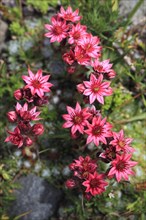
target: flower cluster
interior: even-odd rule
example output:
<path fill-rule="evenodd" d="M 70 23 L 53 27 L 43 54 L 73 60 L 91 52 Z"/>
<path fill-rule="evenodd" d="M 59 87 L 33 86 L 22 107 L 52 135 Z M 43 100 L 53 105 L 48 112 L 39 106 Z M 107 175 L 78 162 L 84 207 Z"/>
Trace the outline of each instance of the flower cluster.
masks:
<path fill-rule="evenodd" d="M 15 126 L 14 131 L 7 131 L 9 135 L 5 140 L 5 142 L 10 142 L 15 145 L 19 147 L 19 148 L 23 146 L 32 146 L 35 141 L 36 137 L 44 133 L 44 128 L 42 124 L 40 123 L 32 124 L 33 121 L 38 121 L 41 119 L 39 116 L 41 112 L 36 110 L 38 107 L 43 105 L 47 103 L 47 97 L 45 94 L 46 92 L 50 92 L 50 87 L 53 85 L 49 82 L 47 82 L 50 76 L 51 75 L 42 76 L 42 70 L 37 70 L 39 71 L 35 74 L 34 75 L 30 69 L 28 69 L 29 76 L 27 76 L 23 75 L 22 78 L 25 82 L 26 84 L 23 88 L 19 89 L 14 92 L 14 97 L 19 101 L 22 101 L 23 105 L 21 105 L 18 101 L 17 103 L 15 107 L 15 111 L 11 111 L 7 113 L 8 120 L 13 123 L 16 123 L 16 128 Z"/>
<path fill-rule="evenodd" d="M 78 66 L 81 65 L 91 69 L 90 77 L 90 81 L 85 81 L 77 86 L 78 91 L 89 98 L 90 105 L 96 100 L 102 104 L 104 104 L 103 96 L 109 96 L 112 94 L 112 90 L 110 86 L 110 82 L 104 79 L 111 79 L 115 77 L 115 72 L 112 68 L 112 64 L 110 64 L 110 60 L 99 61 L 100 59 L 102 48 L 100 45 L 100 40 L 97 36 L 93 36 L 92 34 L 87 32 L 87 28 L 85 25 L 81 25 L 79 21 L 81 20 L 81 16 L 78 15 L 79 11 L 77 9 L 74 13 L 69 5 L 66 11 L 61 6 L 60 12 L 51 18 L 51 24 L 46 24 L 45 27 L 48 31 L 45 35 L 46 37 L 50 38 L 50 42 L 61 42 L 62 44 L 66 49 L 65 53 L 63 53 L 63 59 L 68 65 L 67 69 L 69 73 L 74 73 Z"/>
<path fill-rule="evenodd" d="M 91 197 L 101 193 L 105 191 L 105 186 L 109 185 L 108 184 L 104 179 L 105 179 L 104 174 L 99 174 L 97 171 L 97 165 L 95 160 L 93 160 L 88 156 L 87 155 L 84 159 L 81 155 L 78 159 L 79 160 L 74 160 L 74 161 L 71 165 L 70 163 L 70 168 L 73 172 L 73 178 L 66 181 L 66 187 L 70 188 L 71 189 L 76 187 L 80 187 L 86 199 L 90 199 Z"/>
<path fill-rule="evenodd" d="M 77 102 L 74 110 L 71 106 L 67 106 L 67 110 L 68 114 L 63 114 L 64 123 L 62 128 L 69 128 L 73 138 L 77 138 L 78 134 L 83 135 L 86 140 L 86 145 L 93 143 L 97 148 L 96 160 L 92 160 L 88 155 L 84 158 L 81 156 L 70 165 L 70 169 L 73 173 L 73 178 L 66 180 L 66 187 L 71 188 L 78 187 L 87 199 L 90 199 L 91 197 L 104 192 L 108 183 L 105 179 L 109 181 L 113 177 L 118 182 L 123 179 L 128 180 L 130 175 L 134 174 L 131 168 L 137 164 L 137 162 L 131 160 L 132 154 L 135 150 L 131 146 L 132 138 L 125 138 L 123 130 L 117 133 L 112 130 L 112 125 L 104 118 L 102 116 L 99 110 L 93 105 L 90 107 L 81 108 L 80 104 Z M 72 8 L 69 6 L 66 11 L 62 6 L 59 13 L 52 17 L 51 24 L 46 24 L 45 27 L 48 32 L 44 35 L 49 38 L 51 43 L 55 42 L 59 42 L 63 48 L 63 54 L 62 58 L 67 65 L 67 69 L 68 73 L 75 73 L 79 66 L 88 69 L 89 80 L 85 74 L 85 80 L 81 83 L 77 85 L 77 91 L 85 97 L 90 105 L 97 101 L 103 105 L 104 103 L 104 96 L 108 96 L 112 95 L 112 89 L 110 86 L 110 80 L 115 77 L 116 73 L 113 69 L 109 59 L 105 60 L 101 60 L 101 56 L 102 48 L 99 37 L 95 36 L 87 32 L 87 27 L 80 24 L 81 17 L 78 9 L 73 12 Z M 98 172 L 98 162 L 99 160 L 105 163 L 109 163 L 109 164 L 104 173 Z"/>

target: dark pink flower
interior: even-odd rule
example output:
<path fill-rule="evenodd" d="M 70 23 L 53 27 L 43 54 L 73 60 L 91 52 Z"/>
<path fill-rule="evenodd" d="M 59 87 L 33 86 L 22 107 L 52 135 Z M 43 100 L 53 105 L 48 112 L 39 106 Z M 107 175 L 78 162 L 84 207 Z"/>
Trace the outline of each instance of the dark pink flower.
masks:
<path fill-rule="evenodd" d="M 109 145 L 105 150 L 104 152 L 99 155 L 99 157 L 106 159 L 107 163 L 108 162 L 116 158 L 117 152 L 115 147 L 111 145 Z"/>
<path fill-rule="evenodd" d="M 82 26 L 79 22 L 78 24 L 74 25 L 71 26 L 71 30 L 69 32 L 69 37 L 68 42 L 69 44 L 73 44 L 75 43 L 83 37 L 83 35 L 87 34 L 86 29 L 87 31 L 87 27 L 83 25 Z"/>
<path fill-rule="evenodd" d="M 88 123 L 87 119 L 90 117 L 90 113 L 87 112 L 87 108 L 81 109 L 81 107 L 77 101 L 77 103 L 75 109 L 71 108 L 73 107 L 67 106 L 67 108 L 68 114 L 65 114 L 61 116 L 67 121 L 63 124 L 63 128 L 70 128 L 71 126 L 71 133 L 74 134 L 75 134 L 76 131 L 78 131 L 83 134 L 84 132 L 84 128 L 87 124 Z"/>
<path fill-rule="evenodd" d="M 93 104 L 91 107 L 88 107 L 88 111 L 91 115 L 89 119 L 89 121 L 93 119 L 94 116 L 99 117 L 97 116 L 101 116 L 100 110 L 96 110 L 96 108 Z"/>
<path fill-rule="evenodd" d="M 17 118 L 17 115 L 15 111 L 11 111 L 7 113 L 7 117 L 10 122 L 16 122 Z"/>
<path fill-rule="evenodd" d="M 19 146 L 17 147 L 22 147 L 24 139 L 20 132 L 19 128 L 17 126 L 12 133 L 12 131 L 8 131 L 8 133 L 11 135 L 9 136 L 5 139 L 5 142 L 11 142 L 13 144 Z"/>
<path fill-rule="evenodd" d="M 90 173 L 94 173 L 94 172 L 97 168 L 96 160 L 91 159 L 89 156 L 86 156 L 85 158 L 81 156 L 79 156 L 79 158 L 75 160 L 74 161 L 74 162 L 69 165 L 71 166 L 69 166 L 72 171 L 74 171 L 74 176 L 80 179 L 87 179 Z"/>
<path fill-rule="evenodd" d="M 95 142 L 93 143 L 97 146 L 99 145 L 99 141 L 100 141 L 105 144 L 107 144 L 106 137 L 110 137 L 112 136 L 112 132 L 111 131 L 112 125 L 110 123 L 106 122 L 106 118 L 102 119 L 101 120 L 101 116 L 97 116 L 99 117 L 93 117 L 92 122 L 92 124 L 89 124 L 88 122 L 88 129 L 86 130 L 85 131 L 86 134 L 88 134 L 87 141 L 86 143 L 89 144 L 91 142 Z"/>
<path fill-rule="evenodd" d="M 123 154 L 120 156 L 121 155 L 117 155 L 116 159 L 111 162 L 111 166 L 112 166 L 108 174 L 109 177 L 115 175 L 118 182 L 123 178 L 123 179 L 127 180 L 130 178 L 127 176 L 131 175 L 134 175 L 134 173 L 131 169 L 131 167 L 135 167 L 133 166 L 137 165 L 137 162 L 133 161 L 130 160 L 132 156 L 132 154 Z"/>
<path fill-rule="evenodd" d="M 90 61 L 91 59 L 89 55 L 88 56 L 85 50 L 80 47 L 82 46 L 76 46 L 74 50 L 75 56 L 75 58 L 78 63 L 78 64 L 83 65 L 89 65 L 90 63 Z"/>
<path fill-rule="evenodd" d="M 81 16 L 78 16 L 79 12 L 79 9 L 78 9 L 73 12 L 71 7 L 69 5 L 68 7 L 66 11 L 65 11 L 63 7 L 61 5 L 60 13 L 58 13 L 58 15 L 61 19 L 62 18 L 67 21 L 75 22 L 80 20 L 81 18 Z"/>
<path fill-rule="evenodd" d="M 23 98 L 27 100 L 28 103 L 29 101 L 29 103 L 34 101 L 34 95 L 32 95 L 30 88 L 25 88 L 24 86 L 23 91 Z"/>
<path fill-rule="evenodd" d="M 87 180 L 82 183 L 82 185 L 86 187 L 86 191 L 84 192 L 88 192 L 90 193 L 94 196 L 102 193 L 105 191 L 105 187 L 109 184 L 104 180 L 104 175 L 102 174 L 98 174 L 95 170 L 94 174 L 89 174 L 89 176 Z"/>
<path fill-rule="evenodd" d="M 90 56 L 91 57 L 96 58 L 100 56 L 101 46 L 98 46 L 98 45 L 100 42 L 99 38 L 95 36 L 92 36 L 91 34 L 87 34 L 83 36 L 82 37 L 79 41 L 78 39 L 77 45 L 81 46 L 81 48 L 85 51 L 86 55 Z"/>
<path fill-rule="evenodd" d="M 29 76 L 24 76 L 23 74 L 22 79 L 25 81 L 27 85 L 26 84 L 25 88 L 29 88 L 31 90 L 31 94 L 33 95 L 37 94 L 41 99 L 44 95 L 44 92 L 50 92 L 50 87 L 52 87 L 52 84 L 48 82 L 47 82 L 50 76 L 51 75 L 42 76 L 42 71 L 41 69 L 35 74 L 34 75 L 30 69 L 28 69 Z"/>
<path fill-rule="evenodd" d="M 68 34 L 67 32 L 69 27 L 66 23 L 66 21 L 63 21 L 55 17 L 52 17 L 51 20 L 52 25 L 46 24 L 45 23 L 45 27 L 49 32 L 44 35 L 46 37 L 51 38 L 50 41 L 51 43 L 57 41 L 57 42 L 61 42 L 64 38 L 66 38 Z"/>
<path fill-rule="evenodd" d="M 91 173 L 92 173 L 96 170 L 97 166 L 97 163 L 96 165 L 95 160 L 93 160 L 89 157 L 91 156 L 86 156 L 85 158 L 81 156 L 79 156 L 78 160 L 73 160 L 75 161 L 74 165 L 76 169 L 77 168 L 82 171 L 87 171 Z"/>
<path fill-rule="evenodd" d="M 66 63 L 70 65 L 74 63 L 75 61 L 75 56 L 73 51 L 71 49 L 70 51 L 64 54 L 63 55 L 63 59 Z"/>
<path fill-rule="evenodd" d="M 97 100 L 102 104 L 104 104 L 104 101 L 103 96 L 110 96 L 112 93 L 112 88 L 108 86 L 110 86 L 110 82 L 103 82 L 103 76 L 101 73 L 98 78 L 93 74 L 91 74 L 90 79 L 90 81 L 85 81 L 83 82 L 85 87 L 86 87 L 86 88 L 83 93 L 83 95 L 88 96 L 89 96 L 89 100 L 91 105 L 95 100 Z"/>
<path fill-rule="evenodd" d="M 21 118 L 22 119 L 25 121 L 29 121 L 34 120 L 34 121 L 42 119 L 37 117 L 39 116 L 41 112 L 36 112 L 36 106 L 34 107 L 30 110 L 28 110 L 28 105 L 26 102 L 23 106 L 23 107 L 18 103 L 17 102 L 15 109 L 16 107 L 16 112 Z"/>
<path fill-rule="evenodd" d="M 131 138 L 125 138 L 124 136 L 124 132 L 122 129 L 119 133 L 113 132 L 113 136 L 114 140 L 111 141 L 110 144 L 116 147 L 116 151 L 118 151 L 131 152 L 131 153 L 135 151 L 135 149 L 130 146 L 131 143 L 133 139 Z"/>
<path fill-rule="evenodd" d="M 38 124 L 33 125 L 32 130 L 31 130 L 33 135 L 34 135 L 38 136 L 43 134 L 44 130 L 44 126 L 42 124 L 38 123 Z"/>

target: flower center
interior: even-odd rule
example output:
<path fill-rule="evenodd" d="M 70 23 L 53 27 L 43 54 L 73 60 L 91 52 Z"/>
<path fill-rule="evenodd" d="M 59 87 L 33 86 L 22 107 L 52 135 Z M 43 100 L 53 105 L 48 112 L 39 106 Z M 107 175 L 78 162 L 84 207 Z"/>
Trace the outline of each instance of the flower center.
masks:
<path fill-rule="evenodd" d="M 33 80 L 32 82 L 32 86 L 37 89 L 39 89 L 41 86 L 40 82 L 37 80 Z"/>
<path fill-rule="evenodd" d="M 64 19 L 72 21 L 73 17 L 72 13 L 69 13 L 65 15 L 64 18 Z"/>
<path fill-rule="evenodd" d="M 123 141 L 119 141 L 119 143 L 118 143 L 121 148 L 123 148 L 125 146 L 125 142 Z"/>
<path fill-rule="evenodd" d="M 126 167 L 127 164 L 125 163 L 127 162 L 119 161 L 116 166 L 116 169 L 119 171 L 123 171 Z"/>
<path fill-rule="evenodd" d="M 99 183 L 100 182 L 96 179 L 92 179 L 90 182 L 90 186 L 93 188 L 97 187 Z"/>
<path fill-rule="evenodd" d="M 87 43 L 86 50 L 90 50 L 91 48 L 91 44 L 89 43 L 88 45 Z"/>
<path fill-rule="evenodd" d="M 93 134 L 97 136 L 99 136 L 101 134 L 102 128 L 99 126 L 95 126 L 92 131 Z"/>
<path fill-rule="evenodd" d="M 97 65 L 99 66 L 95 67 L 95 70 L 99 72 L 103 71 L 103 66 L 101 65 Z"/>
<path fill-rule="evenodd" d="M 62 27 L 60 26 L 56 26 L 55 25 L 54 30 L 55 35 L 60 35 L 62 32 Z"/>
<path fill-rule="evenodd" d="M 89 174 L 88 170 L 87 172 L 86 170 L 84 173 L 83 171 L 82 177 L 86 179 L 88 178 Z"/>
<path fill-rule="evenodd" d="M 75 118 L 73 119 L 75 124 L 80 124 L 82 121 L 82 117 L 77 115 L 73 117 Z"/>
<path fill-rule="evenodd" d="M 77 39 L 80 37 L 80 33 L 77 31 L 76 31 L 73 36 L 76 40 Z"/>
<path fill-rule="evenodd" d="M 93 87 L 92 90 L 95 94 L 96 93 L 99 91 L 99 87 L 97 85 Z"/>
<path fill-rule="evenodd" d="M 83 164 L 82 164 L 84 169 L 86 170 L 88 167 L 88 162 L 83 162 Z"/>

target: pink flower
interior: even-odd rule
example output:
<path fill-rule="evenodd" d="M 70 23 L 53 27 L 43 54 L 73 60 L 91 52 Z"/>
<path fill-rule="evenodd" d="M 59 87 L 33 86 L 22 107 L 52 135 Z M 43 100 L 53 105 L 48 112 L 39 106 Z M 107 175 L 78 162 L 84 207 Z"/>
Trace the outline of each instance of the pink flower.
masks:
<path fill-rule="evenodd" d="M 101 62 L 97 59 L 93 61 L 92 60 L 91 65 L 94 69 L 94 71 L 97 71 L 99 73 L 106 73 L 111 71 L 112 64 L 109 63 L 110 60 L 108 59 L 109 60 L 105 60 Z"/>
<path fill-rule="evenodd" d="M 30 69 L 28 69 L 29 76 L 22 76 L 22 79 L 26 82 L 27 86 L 26 84 L 25 88 L 30 88 L 32 96 L 33 95 L 37 94 L 41 99 L 44 95 L 44 92 L 50 92 L 50 87 L 52 87 L 52 84 L 48 82 L 47 82 L 50 76 L 51 75 L 42 76 L 42 71 L 41 69 L 35 74 L 34 75 Z"/>
<path fill-rule="evenodd" d="M 46 37 L 51 38 L 50 41 L 51 43 L 57 41 L 57 42 L 61 42 L 63 39 L 67 37 L 68 33 L 67 32 L 69 27 L 70 26 L 66 25 L 66 21 L 63 21 L 55 17 L 52 17 L 51 19 L 52 25 L 46 24 L 45 23 L 45 27 L 49 32 L 44 35 Z"/>
<path fill-rule="evenodd" d="M 36 106 L 34 107 L 30 110 L 28 110 L 28 105 L 26 102 L 23 106 L 23 107 L 18 103 L 17 102 L 15 109 L 16 107 L 16 112 L 21 118 L 22 119 L 25 121 L 29 121 L 33 120 L 36 121 L 42 119 L 37 117 L 39 116 L 41 112 L 36 112 Z"/>
<path fill-rule="evenodd" d="M 123 154 L 120 156 L 121 155 L 117 155 L 116 159 L 111 162 L 111 166 L 112 166 L 108 174 L 109 177 L 115 175 L 118 182 L 123 178 L 126 180 L 130 179 L 129 178 L 128 175 L 134 175 L 134 173 L 131 169 L 131 167 L 133 167 L 138 163 L 134 161 L 131 161 L 130 159 L 132 156 L 132 154 Z"/>
<path fill-rule="evenodd" d="M 89 96 L 89 100 L 91 105 L 95 100 L 97 100 L 102 104 L 104 104 L 104 101 L 103 96 L 110 96 L 112 93 L 112 89 L 110 86 L 109 88 L 110 82 L 102 82 L 103 78 L 103 76 L 101 73 L 98 78 L 93 74 L 91 74 L 90 79 L 90 81 L 85 81 L 83 82 L 86 88 L 83 93 L 83 95 L 88 96 Z"/>
<path fill-rule="evenodd" d="M 71 133 L 74 134 L 75 134 L 76 131 L 78 131 L 83 134 L 84 132 L 84 128 L 88 122 L 87 120 L 90 116 L 90 113 L 87 112 L 87 108 L 81 109 L 81 107 L 77 101 L 77 103 L 75 109 L 71 108 L 73 107 L 67 106 L 67 108 L 68 114 L 65 114 L 61 116 L 68 122 L 66 122 L 63 124 L 63 128 L 70 128 L 71 126 Z"/>
<path fill-rule="evenodd" d="M 91 34 L 87 34 L 84 36 L 79 40 L 78 39 L 77 45 L 81 46 L 83 50 L 84 50 L 87 55 L 93 58 L 96 58 L 100 56 L 100 54 L 99 54 L 102 48 L 100 48 L 102 47 L 97 45 L 101 42 L 100 41 L 99 38 L 95 36 L 94 38 Z"/>
<path fill-rule="evenodd" d="M 90 59 L 91 59 L 89 55 L 87 55 L 86 51 L 79 46 L 76 46 L 74 50 L 75 56 L 76 61 L 77 59 L 78 64 L 83 65 L 89 65 L 90 63 Z"/>
<path fill-rule="evenodd" d="M 105 186 L 109 185 L 108 184 L 104 179 L 104 175 L 102 174 L 98 174 L 95 170 L 94 174 L 89 174 L 89 176 L 87 180 L 82 183 L 82 185 L 86 187 L 86 191 L 84 192 L 90 192 L 93 196 L 103 193 L 105 190 Z"/>
<path fill-rule="evenodd" d="M 97 117 L 93 117 L 92 122 L 92 124 L 89 124 L 88 122 L 88 129 L 86 130 L 85 131 L 86 134 L 88 134 L 87 141 L 86 143 L 89 144 L 91 142 L 95 142 L 93 143 L 97 146 L 99 145 L 99 141 L 100 141 L 105 144 L 107 144 L 106 137 L 110 137 L 112 136 L 112 132 L 111 131 L 112 125 L 110 123 L 106 122 L 106 118 L 105 118 L 101 120 L 101 116 Z"/>
<path fill-rule="evenodd" d="M 82 25 L 79 23 L 77 24 L 72 26 L 70 31 L 69 32 L 69 36 L 68 43 L 70 44 L 74 44 L 75 43 L 83 37 L 83 35 L 87 34 L 86 29 L 88 28 L 86 26 Z"/>
<path fill-rule="evenodd" d="M 66 11 L 65 11 L 63 7 L 61 7 L 60 12 L 59 14 L 58 12 L 58 16 L 61 18 L 62 18 L 67 21 L 75 22 L 80 20 L 81 18 L 81 16 L 78 16 L 79 12 L 79 10 L 78 9 L 73 12 L 71 7 L 69 5 Z"/>
<path fill-rule="evenodd" d="M 113 132 L 113 136 L 114 140 L 111 141 L 110 144 L 116 147 L 116 151 L 118 151 L 131 152 L 131 153 L 135 151 L 136 150 L 128 145 L 132 142 L 133 139 L 131 138 L 125 138 L 124 136 L 124 132 L 122 129 L 119 133 Z"/>
<path fill-rule="evenodd" d="M 18 127 L 17 126 L 14 130 L 14 132 L 10 131 L 7 132 L 11 135 L 9 136 L 5 139 L 5 142 L 11 142 L 13 144 L 19 146 L 17 147 L 22 147 L 24 139 L 23 140 L 23 136 L 22 136 Z"/>

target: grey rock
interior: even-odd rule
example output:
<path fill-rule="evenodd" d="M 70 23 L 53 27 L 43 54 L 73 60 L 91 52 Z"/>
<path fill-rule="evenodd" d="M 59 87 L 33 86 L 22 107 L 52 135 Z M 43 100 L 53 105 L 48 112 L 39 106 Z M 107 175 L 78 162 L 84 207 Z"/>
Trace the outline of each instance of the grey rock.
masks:
<path fill-rule="evenodd" d="M 127 17 L 127 16 L 135 6 L 139 0 L 121 0 L 119 4 L 119 12 L 122 17 Z M 146 20 L 146 9 L 145 11 L 146 5 L 146 1 L 144 0 L 142 4 L 132 18 L 132 22 L 134 25 L 138 24 L 141 20 L 145 18 Z"/>
<path fill-rule="evenodd" d="M 58 59 L 52 58 L 51 62 L 47 65 L 47 67 L 51 73 L 51 75 L 52 75 L 54 79 L 60 77 L 62 77 L 60 78 L 64 77 L 65 73 L 65 67 L 64 62 Z"/>
<path fill-rule="evenodd" d="M 27 213 L 19 219 L 24 220 L 47 220 L 54 214 L 57 209 L 62 197 L 62 192 L 51 185 L 45 180 L 44 179 L 33 174 L 30 174 L 30 175 L 23 177 L 20 178 L 18 182 L 20 183 L 21 187 L 22 188 L 15 190 L 14 194 L 16 197 L 16 199 L 11 206 L 8 211 L 10 216 L 13 217 L 18 216 L 24 213 Z"/>
<path fill-rule="evenodd" d="M 0 21 L 0 53 L 2 49 L 6 47 L 5 43 L 4 43 L 6 36 L 6 32 L 7 34 L 8 27 L 7 23 L 1 20 Z"/>
<path fill-rule="evenodd" d="M 9 7 L 13 7 L 16 6 L 16 1 L 14 0 L 2 0 L 2 4 L 3 4 Z"/>

